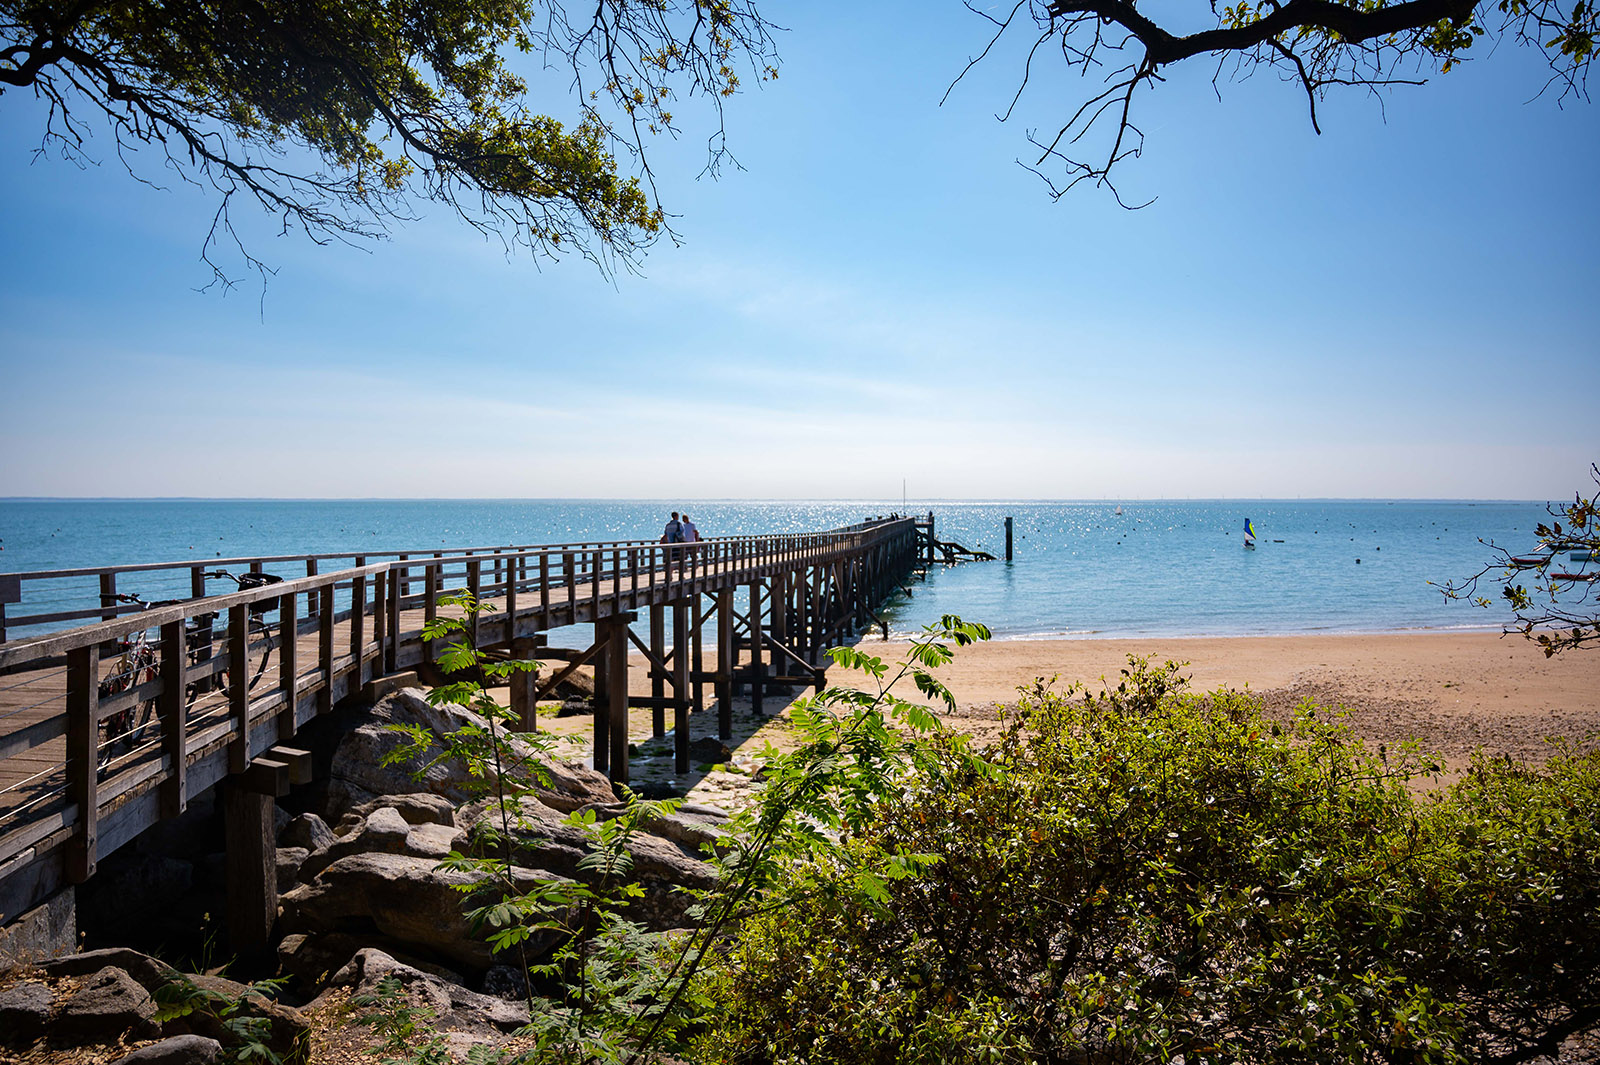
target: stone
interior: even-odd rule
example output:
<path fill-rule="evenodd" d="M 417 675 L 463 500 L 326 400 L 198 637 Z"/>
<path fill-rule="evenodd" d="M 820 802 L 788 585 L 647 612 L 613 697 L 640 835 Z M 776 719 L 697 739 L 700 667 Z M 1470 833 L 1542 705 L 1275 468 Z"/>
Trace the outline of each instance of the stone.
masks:
<path fill-rule="evenodd" d="M 353 854 L 372 853 L 403 854 L 412 828 L 397 811 L 389 807 L 382 807 L 374 811 L 353 831 L 336 839 L 332 845 L 306 859 L 300 870 L 300 878 L 309 882 L 317 877 L 322 870 L 340 859 Z"/>
<path fill-rule="evenodd" d="M 428 704 L 422 690 L 407 688 L 385 697 L 367 713 L 367 720 L 340 738 L 331 760 L 327 813 L 331 820 L 340 820 L 345 812 L 387 796 L 424 792 L 458 804 L 475 797 L 474 782 L 463 764 L 444 761 L 428 767 L 418 780 L 406 766 L 384 765 L 384 757 L 403 743 L 402 737 L 387 728 L 392 724 L 419 725 L 436 733 L 449 734 L 469 723 L 485 725 L 484 718 L 462 707 L 447 704 L 436 707 Z M 539 756 L 521 743 L 511 743 L 515 756 L 536 761 L 550 773 L 551 783 L 544 796 L 547 805 L 570 811 L 591 803 L 615 801 L 608 778 L 592 769 Z"/>
<path fill-rule="evenodd" d="M 334 987 L 353 987 L 357 994 L 371 994 L 383 978 L 393 977 L 437 1016 L 433 1024 L 437 1031 L 490 1035 L 514 1030 L 527 1024 L 529 1020 L 526 1004 L 474 992 L 448 980 L 403 963 L 376 948 L 367 948 L 358 952 L 330 983 Z"/>
<path fill-rule="evenodd" d="M 114 965 L 131 976 L 150 992 L 181 977 L 177 969 L 160 960 L 131 949 L 118 947 L 94 950 L 50 960 L 40 964 L 39 968 L 46 975 L 52 977 L 81 977 L 99 972 Z"/>
<path fill-rule="evenodd" d="M 281 891 L 283 886 L 295 883 L 298 879 L 301 867 L 309 856 L 309 850 L 301 847 L 278 847 L 276 851 L 276 876 Z"/>
<path fill-rule="evenodd" d="M 313 854 L 325 850 L 335 842 L 335 835 L 324 820 L 314 813 L 305 813 L 291 820 L 277 838 L 280 847 L 302 848 Z"/>
<path fill-rule="evenodd" d="M 484 994 L 510 1001 L 525 1001 L 528 994 L 528 982 L 525 975 L 521 970 L 505 965 L 497 965 L 490 968 L 485 975 L 481 989 Z"/>
<path fill-rule="evenodd" d="M 117 1060 L 113 1065 L 214 1065 L 221 1056 L 222 1046 L 217 1040 L 194 1034 L 185 1034 L 171 1037 L 134 1051 Z"/>
<path fill-rule="evenodd" d="M 0 993 L 0 1043 L 20 1047 L 28 1045 L 44 1032 L 51 1011 L 53 996 L 47 985 L 34 981 L 23 981 Z"/>
<path fill-rule="evenodd" d="M 695 856 L 690 849 L 672 839 L 642 831 L 633 837 L 629 849 L 634 864 L 632 874 L 646 893 L 629 904 L 624 914 L 654 932 L 683 926 L 692 899 L 676 888 L 680 886 L 701 889 L 713 887 L 717 881 L 714 867 Z M 533 834 L 520 834 L 515 860 L 520 864 L 577 879 L 592 879 L 595 874 L 581 869 L 579 863 L 592 850 L 585 830 L 565 822 L 562 814 L 529 797 L 521 802 L 521 817 L 535 826 Z M 461 809 L 460 820 L 470 828 L 493 814 L 488 802 L 478 802 Z M 693 823 L 685 820 L 678 826 L 684 834 L 690 833 Z M 617 804 L 608 804 L 606 809 L 615 810 Z M 658 819 L 653 825 L 661 825 L 665 819 Z"/>
<path fill-rule="evenodd" d="M 113 1042 L 126 1034 L 136 1038 L 150 1038 L 159 1034 L 160 1029 L 153 1019 L 157 1007 L 150 993 L 128 972 L 116 966 L 108 966 L 93 976 L 65 1002 L 52 1027 L 53 1038 L 75 1045 Z"/>
<path fill-rule="evenodd" d="M 706 736 L 691 742 L 689 750 L 691 761 L 699 762 L 724 763 L 732 756 L 732 750 L 716 737 Z"/>
<path fill-rule="evenodd" d="M 471 930 L 462 910 L 467 898 L 456 887 L 473 881 L 467 874 L 437 870 L 434 859 L 398 854 L 357 853 L 340 857 L 320 873 L 314 882 L 299 886 L 282 897 L 282 926 L 287 932 L 359 932 L 375 927 L 379 933 L 476 972 L 486 970 L 494 961 L 488 945 Z M 552 877 L 546 872 L 521 867 L 513 872 L 520 889 Z M 529 953 L 537 957 L 555 943 L 554 932 L 532 936 L 528 943 Z"/>
<path fill-rule="evenodd" d="M 453 826 L 455 822 L 454 813 L 456 805 L 443 796 L 418 792 L 410 792 L 402 794 L 385 795 L 355 808 L 352 813 L 364 818 L 380 807 L 390 807 L 398 811 L 409 824 L 418 825 L 430 823 Z"/>
<path fill-rule="evenodd" d="M 463 849 L 466 845 L 467 837 L 465 832 L 452 825 L 434 824 L 420 824 L 412 828 L 405 842 L 405 852 L 416 856 L 443 859 L 453 850 Z"/>
<path fill-rule="evenodd" d="M 243 1003 L 239 1014 L 265 1018 L 270 1023 L 265 1044 L 284 1061 L 300 1060 L 309 1042 L 311 1023 L 299 1009 L 272 1000 L 241 983 L 216 975 L 194 974 L 185 978 L 201 990 L 230 1001 Z M 197 1010 L 182 1018 L 182 1026 L 194 1034 L 229 1043 L 232 1038 L 219 1019 L 202 1010 Z"/>

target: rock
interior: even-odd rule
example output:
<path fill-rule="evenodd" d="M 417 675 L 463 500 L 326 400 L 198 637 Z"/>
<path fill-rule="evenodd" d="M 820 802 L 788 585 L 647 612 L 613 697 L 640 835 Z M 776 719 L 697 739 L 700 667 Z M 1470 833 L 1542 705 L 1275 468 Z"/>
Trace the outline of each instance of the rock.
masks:
<path fill-rule="evenodd" d="M 453 850 L 463 849 L 466 844 L 466 833 L 453 825 L 422 824 L 416 826 L 410 831 L 405 844 L 405 853 L 442 860 Z"/>
<path fill-rule="evenodd" d="M 404 854 L 411 827 L 397 811 L 389 807 L 383 807 L 373 811 L 353 832 L 336 839 L 332 845 L 307 859 L 300 869 L 301 878 L 307 881 L 314 879 L 325 868 L 344 857 L 361 853 Z"/>
<path fill-rule="evenodd" d="M 157 1007 L 150 993 L 128 972 L 116 966 L 108 966 L 89 978 L 82 988 L 65 1002 L 52 1027 L 53 1038 L 76 1045 L 112 1042 L 125 1035 L 149 1039 L 159 1034 L 160 1029 L 153 1019 Z"/>
<path fill-rule="evenodd" d="M 692 900 L 676 887 L 709 888 L 716 884 L 715 869 L 673 840 L 642 831 L 633 837 L 629 849 L 634 863 L 632 875 L 645 890 L 645 896 L 630 903 L 625 912 L 629 918 L 654 931 L 681 927 Z M 515 860 L 521 864 L 578 879 L 593 879 L 593 874 L 578 867 L 582 859 L 592 850 L 587 833 L 579 827 L 565 823 L 562 815 L 530 797 L 521 803 L 521 816 L 536 827 L 533 834 L 520 834 Z M 492 815 L 489 803 L 481 802 L 464 807 L 460 812 L 462 824 L 471 827 Z M 687 819 L 676 828 L 686 834 L 700 830 Z"/>
<path fill-rule="evenodd" d="M 284 1060 L 302 1060 L 311 1029 L 311 1023 L 301 1011 L 268 998 L 245 985 L 220 976 L 197 974 L 185 978 L 201 991 L 230 1002 L 242 1002 L 239 1015 L 265 1018 L 269 1025 L 265 1045 Z M 180 1019 L 181 1024 L 169 1024 L 168 1031 L 178 1028 L 177 1034 L 184 1034 L 182 1030 L 230 1044 L 237 1040 L 214 1015 L 204 1010 L 197 1010 Z"/>
<path fill-rule="evenodd" d="M 293 884 L 298 880 L 300 869 L 309 856 L 309 850 L 301 847 L 278 847 L 275 855 L 277 883 L 281 886 Z"/>
<path fill-rule="evenodd" d="M 212 1065 L 220 1059 L 222 1047 L 217 1040 L 194 1034 L 185 1034 L 171 1037 L 134 1051 L 116 1061 L 113 1065 Z"/>
<path fill-rule="evenodd" d="M 357 807 L 351 813 L 364 818 L 380 807 L 390 807 L 398 811 L 409 824 L 418 825 L 430 823 L 453 826 L 455 805 L 444 797 L 427 793 L 409 792 L 402 794 L 386 795 Z"/>
<path fill-rule="evenodd" d="M 313 813 L 305 813 L 291 820 L 278 837 L 278 843 L 280 847 L 302 848 L 313 854 L 325 850 L 335 842 L 335 835 L 322 818 Z"/>
<path fill-rule="evenodd" d="M 361 932 L 375 927 L 382 934 L 478 972 L 487 969 L 494 959 L 487 944 L 472 932 L 462 911 L 467 898 L 456 886 L 472 882 L 468 874 L 438 871 L 434 860 L 410 855 L 358 853 L 341 857 L 322 871 L 314 882 L 299 886 L 282 897 L 282 926 L 290 932 Z M 521 868 L 515 870 L 516 882 L 524 889 L 552 876 L 546 872 Z M 552 932 L 530 938 L 527 949 L 536 957 L 556 942 Z"/>
<path fill-rule="evenodd" d="M 728 814 L 716 806 L 685 803 L 680 805 L 676 812 L 655 817 L 642 827 L 649 834 L 663 837 L 699 852 L 704 845 L 719 846 L 723 843 Z M 593 807 L 599 819 L 609 820 L 621 815 L 627 809 L 624 803 L 613 803 L 602 806 Z"/>
<path fill-rule="evenodd" d="M 690 751 L 691 761 L 718 763 L 725 763 L 732 755 L 731 749 L 718 739 L 710 736 L 706 736 L 690 743 Z"/>
<path fill-rule="evenodd" d="M 367 720 L 340 738 L 332 759 L 328 792 L 328 816 L 337 821 L 345 812 L 387 796 L 425 792 L 457 804 L 470 800 L 478 790 L 463 764 L 451 762 L 434 764 L 417 781 L 406 766 L 383 765 L 384 757 L 403 743 L 401 736 L 387 729 L 392 724 L 416 724 L 437 733 L 449 734 L 468 723 L 485 724 L 484 719 L 464 708 L 452 705 L 430 706 L 419 689 L 402 689 L 382 699 L 367 715 Z M 552 782 L 544 801 L 556 809 L 571 810 L 590 803 L 613 801 L 613 793 L 606 776 L 588 768 L 541 757 L 521 743 L 511 744 L 517 756 L 538 761 L 551 774 Z"/>
<path fill-rule="evenodd" d="M 436 1015 L 432 1026 L 439 1031 L 490 1034 L 513 1030 L 528 1024 L 529 1016 L 525 1003 L 516 1003 L 492 996 L 473 992 L 457 984 L 403 963 L 376 948 L 367 948 L 358 952 L 332 980 L 332 986 L 351 986 L 360 994 L 372 994 L 380 981 L 393 976 L 409 992 L 421 999 L 424 1006 Z"/>
<path fill-rule="evenodd" d="M 411 954 L 403 942 L 368 932 L 358 936 L 336 933 L 295 934 L 284 937 L 278 948 L 279 974 L 293 978 L 298 988 L 308 996 L 322 991 L 333 977 L 364 947 L 374 946 L 401 962 L 450 982 L 462 984 L 466 977 L 451 969 L 430 963 Z"/>
<path fill-rule="evenodd" d="M 293 818 L 293 816 L 274 803 L 272 810 L 273 814 L 273 839 L 278 838 Z"/>
<path fill-rule="evenodd" d="M 0 993 L 0 1043 L 20 1047 L 30 1044 L 44 1031 L 50 1015 L 53 997 L 47 985 L 34 981 L 24 981 Z"/>
<path fill-rule="evenodd" d="M 47 976 L 54 977 L 70 976 L 79 977 L 97 973 L 110 966 L 118 967 L 132 976 L 148 991 L 179 978 L 178 970 L 160 960 L 130 949 L 118 947 L 94 950 L 50 960 L 39 965 L 40 970 Z"/>

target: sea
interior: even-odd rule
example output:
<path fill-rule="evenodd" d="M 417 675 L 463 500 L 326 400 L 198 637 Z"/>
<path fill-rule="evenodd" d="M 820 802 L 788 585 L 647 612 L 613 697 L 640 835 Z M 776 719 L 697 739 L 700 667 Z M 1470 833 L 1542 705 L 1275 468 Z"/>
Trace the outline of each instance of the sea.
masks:
<path fill-rule="evenodd" d="M 657 538 L 671 509 L 688 509 L 704 537 L 824 530 L 892 512 L 934 514 L 937 537 L 1000 556 L 998 561 L 935 566 L 880 612 L 892 635 L 906 636 L 947 613 L 986 623 L 999 639 L 1158 637 L 1387 632 L 1497 628 L 1510 618 L 1507 609 L 1449 601 L 1437 585 L 1469 577 L 1492 560 L 1489 543 L 1523 554 L 1535 545 L 1534 527 L 1548 516 L 1544 502 L 1223 500 L 1095 501 L 801 500 L 797 501 L 391 500 L 11 500 L 0 500 L 0 574 L 147 562 L 335 552 L 370 553 Z M 187 595 L 187 588 L 138 588 L 148 599 Z M 1013 560 L 1003 560 L 1005 518 L 1014 520 Z M 1245 520 L 1254 524 L 1256 548 L 1244 548 Z"/>

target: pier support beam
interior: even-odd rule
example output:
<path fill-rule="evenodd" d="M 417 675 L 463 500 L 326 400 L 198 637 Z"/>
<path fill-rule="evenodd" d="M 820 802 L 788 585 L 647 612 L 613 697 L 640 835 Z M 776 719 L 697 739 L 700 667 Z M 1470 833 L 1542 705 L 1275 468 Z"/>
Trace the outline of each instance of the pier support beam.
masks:
<path fill-rule="evenodd" d="M 675 772 L 687 773 L 690 766 L 690 721 L 689 670 L 691 621 L 689 600 L 680 599 L 672 604 L 673 651 L 674 729 Z"/>
<path fill-rule="evenodd" d="M 762 616 L 762 587 L 760 581 L 752 581 L 748 586 L 748 622 L 751 660 L 749 671 L 752 706 L 752 712 L 758 716 L 764 715 L 764 701 L 762 638 L 763 629 Z"/>
<path fill-rule="evenodd" d="M 242 959 L 258 959 L 267 951 L 277 914 L 278 900 L 273 808 L 274 796 L 249 789 L 243 778 L 237 777 L 222 784 L 226 846 L 225 870 L 229 948 Z"/>
<path fill-rule="evenodd" d="M 652 706 L 652 738 L 662 738 L 665 734 L 665 676 L 660 664 L 665 658 L 665 604 L 653 604 L 650 608 L 650 655 L 653 660 L 650 667 Z"/>
<path fill-rule="evenodd" d="M 718 737 L 726 741 L 732 737 L 732 675 L 737 663 L 733 630 L 734 626 L 733 593 L 730 588 L 717 592 L 717 670 L 715 688 L 715 695 L 718 705 Z"/>
<path fill-rule="evenodd" d="M 628 732 L 628 659 L 627 652 L 628 626 L 633 614 L 618 614 L 601 617 L 595 621 L 595 691 L 593 707 L 593 767 L 614 781 L 626 783 L 629 778 Z"/>

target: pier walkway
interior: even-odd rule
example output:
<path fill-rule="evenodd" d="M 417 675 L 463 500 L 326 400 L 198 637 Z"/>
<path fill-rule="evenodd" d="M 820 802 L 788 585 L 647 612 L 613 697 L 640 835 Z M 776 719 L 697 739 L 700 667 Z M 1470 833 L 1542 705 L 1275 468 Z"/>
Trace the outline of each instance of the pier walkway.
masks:
<path fill-rule="evenodd" d="M 229 779 L 232 791 L 270 797 L 307 778 L 310 758 L 292 743 L 305 723 L 389 674 L 428 667 L 439 649 L 422 638 L 423 626 L 453 609 L 440 600 L 465 590 L 498 608 L 474 621 L 479 648 L 544 661 L 541 672 L 520 675 L 511 690 L 511 707 L 532 729 L 538 702 L 582 664 L 594 668 L 594 766 L 618 781 L 628 780 L 628 711 L 649 709 L 658 736 L 671 710 L 678 767 L 688 769 L 691 726 L 712 685 L 720 737 L 731 732 L 731 695 L 746 686 L 758 713 L 768 685 L 822 685 L 826 651 L 872 623 L 875 610 L 925 555 L 932 524 L 896 516 L 820 533 L 720 538 L 684 546 L 635 541 L 408 552 L 207 560 L 0 575 L 0 925 L 95 871 L 97 861 L 161 820 L 182 814 L 190 797 Z M 218 568 L 279 575 L 278 582 L 207 597 L 206 573 Z M 129 590 L 171 588 L 185 583 L 192 597 L 157 607 L 126 600 Z M 630 643 L 647 660 L 652 694 L 630 697 L 627 674 Z M 552 629 L 593 626 L 588 649 L 551 649 L 544 638 Z M 130 712 L 137 730 L 117 737 L 102 723 Z M 715 669 L 704 669 L 703 634 L 715 628 Z M 642 611 L 648 613 L 648 637 L 631 630 Z M 81 626 L 33 636 L 42 627 L 66 623 Z M 330 559 L 355 563 L 334 570 Z"/>

